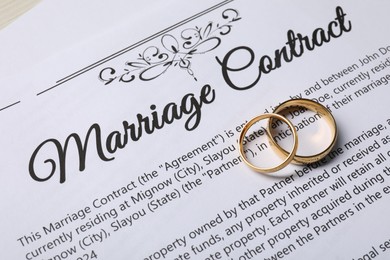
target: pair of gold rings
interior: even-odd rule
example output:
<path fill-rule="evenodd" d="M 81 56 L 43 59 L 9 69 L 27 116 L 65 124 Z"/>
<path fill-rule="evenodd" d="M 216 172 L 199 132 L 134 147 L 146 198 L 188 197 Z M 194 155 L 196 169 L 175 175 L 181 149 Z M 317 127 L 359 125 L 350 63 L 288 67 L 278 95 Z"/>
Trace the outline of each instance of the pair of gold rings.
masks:
<path fill-rule="evenodd" d="M 263 173 L 271 173 L 280 170 L 285 167 L 290 163 L 299 164 L 308 164 L 316 162 L 324 158 L 332 149 L 336 143 L 337 135 L 337 126 L 334 118 L 328 109 L 319 103 L 308 99 L 293 99 L 284 102 L 277 106 L 272 113 L 263 114 L 255 117 L 252 119 L 244 126 L 239 138 L 239 152 L 243 160 L 249 167 L 258 172 Z M 298 139 L 297 130 L 290 120 L 281 114 L 292 109 L 298 109 L 303 108 L 318 113 L 323 118 L 324 118 L 331 128 L 331 142 L 324 150 L 319 153 L 308 155 L 297 155 L 298 143 Z M 274 167 L 258 167 L 251 163 L 246 156 L 244 150 L 244 139 L 249 129 L 256 123 L 265 119 L 269 119 L 268 123 L 267 134 L 271 141 L 271 146 L 275 147 L 277 152 L 283 156 L 286 157 L 282 163 Z M 291 131 L 293 138 L 293 145 L 291 151 L 289 152 L 282 148 L 273 138 L 270 130 L 275 119 L 286 123 Z"/>

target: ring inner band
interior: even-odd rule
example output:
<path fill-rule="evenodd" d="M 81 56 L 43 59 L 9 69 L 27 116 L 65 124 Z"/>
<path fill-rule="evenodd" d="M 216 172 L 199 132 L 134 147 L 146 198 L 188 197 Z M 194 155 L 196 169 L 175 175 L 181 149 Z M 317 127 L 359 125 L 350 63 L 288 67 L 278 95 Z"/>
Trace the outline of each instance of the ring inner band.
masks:
<path fill-rule="evenodd" d="M 269 114 L 265 114 L 257 116 L 252 119 L 244 126 L 239 138 L 239 152 L 243 160 L 249 167 L 258 172 L 263 173 L 269 173 L 277 171 L 287 166 L 293 159 L 296 153 L 298 146 L 298 138 L 296 130 L 294 126 L 288 119 L 278 114 L 270 113 Z M 244 151 L 244 146 L 243 142 L 247 132 L 255 123 L 262 120 L 268 118 L 273 118 L 278 119 L 286 123 L 291 130 L 293 134 L 293 149 L 289 152 L 285 151 L 281 154 L 287 158 L 284 161 L 278 165 L 274 167 L 265 167 L 263 168 L 253 165 L 247 158 Z M 268 131 L 267 133 L 268 137 L 273 140 Z M 272 146 L 275 142 L 271 141 Z M 279 148 L 277 151 L 281 151 Z"/>
<path fill-rule="evenodd" d="M 308 99 L 292 99 L 285 102 L 276 107 L 273 113 L 282 114 L 282 112 L 293 108 L 302 107 L 317 113 L 321 115 L 324 120 L 328 123 L 331 129 L 331 141 L 329 145 L 325 149 L 319 153 L 310 155 L 300 155 L 296 154 L 291 163 L 300 164 L 307 164 L 312 163 L 318 161 L 322 159 L 331 151 L 335 144 L 337 139 L 337 128 L 336 123 L 334 118 L 328 109 L 322 105 L 318 103 Z M 273 120 L 274 119 L 270 118 L 268 126 L 268 131 L 272 142 L 277 149 L 281 151 L 285 156 L 289 153 L 278 144 L 276 142 L 272 136 L 270 131 Z"/>

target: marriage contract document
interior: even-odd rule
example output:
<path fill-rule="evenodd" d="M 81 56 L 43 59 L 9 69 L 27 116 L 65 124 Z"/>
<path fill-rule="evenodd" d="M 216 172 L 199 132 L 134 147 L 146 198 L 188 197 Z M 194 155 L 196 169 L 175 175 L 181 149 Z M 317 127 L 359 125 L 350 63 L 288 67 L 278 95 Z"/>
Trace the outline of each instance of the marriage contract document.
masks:
<path fill-rule="evenodd" d="M 390 225 L 388 220 L 390 196 L 390 124 L 389 99 L 390 66 L 389 3 L 385 1 L 365 1 L 281 2 L 232 0 L 211 1 L 169 1 L 125 18 L 115 26 L 8 77 L 3 75 L 0 100 L 1 144 L 0 182 L 1 202 L 0 259 L 52 260 L 133 259 L 149 260 L 168 259 L 390 259 Z M 252 171 L 239 156 L 237 141 L 245 123 L 257 115 L 272 112 L 277 105 L 287 100 L 301 98 L 313 100 L 328 108 L 336 120 L 338 132 L 337 144 L 324 159 L 308 165 L 291 165 L 278 172 L 266 175 Z M 324 118 L 318 113 L 298 109 L 287 114 L 298 131 L 300 154 L 329 141 Z M 245 156 L 261 165 L 273 149 L 261 129 L 248 132 L 245 141 Z M 285 130 L 275 128 L 275 140 L 282 143 L 291 138 Z"/>

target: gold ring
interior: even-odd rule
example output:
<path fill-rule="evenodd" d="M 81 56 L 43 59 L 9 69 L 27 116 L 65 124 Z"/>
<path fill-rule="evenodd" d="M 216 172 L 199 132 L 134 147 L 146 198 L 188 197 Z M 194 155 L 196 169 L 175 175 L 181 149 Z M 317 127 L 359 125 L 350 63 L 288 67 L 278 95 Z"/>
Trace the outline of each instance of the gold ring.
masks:
<path fill-rule="evenodd" d="M 293 159 L 295 157 L 298 146 L 298 137 L 297 132 L 293 124 L 285 117 L 278 114 L 273 113 L 270 113 L 257 116 L 252 119 L 244 126 L 239 138 L 239 152 L 243 160 L 249 167 L 258 172 L 263 173 L 269 173 L 277 171 L 287 166 Z M 282 153 L 286 158 L 282 163 L 274 167 L 265 168 L 261 168 L 256 166 L 249 162 L 245 155 L 243 142 L 246 134 L 252 125 L 259 121 L 268 118 L 275 118 L 280 120 L 284 122 L 288 125 L 291 130 L 293 134 L 293 147 L 290 153 Z M 273 139 L 271 136 L 270 138 L 272 141 Z M 269 135 L 269 132 L 266 133 Z M 272 144 L 275 142 L 271 143 Z"/>
<path fill-rule="evenodd" d="M 335 120 L 333 116 L 327 108 L 319 103 L 308 99 L 292 99 L 286 101 L 282 103 L 274 109 L 273 113 L 279 114 L 284 111 L 296 107 L 294 108 L 300 107 L 308 109 L 322 115 L 331 127 L 332 133 L 332 138 L 331 142 L 328 147 L 321 152 L 316 154 L 303 156 L 296 154 L 292 162 L 296 164 L 307 164 L 312 163 L 318 161 L 322 159 L 331 151 L 334 146 L 336 142 L 337 136 L 337 126 Z M 289 153 L 279 145 L 278 145 L 272 136 L 270 132 L 269 132 L 272 142 L 276 148 L 280 150 L 285 156 Z M 270 131 L 272 123 L 272 119 L 270 119 L 268 126 L 268 131 Z"/>

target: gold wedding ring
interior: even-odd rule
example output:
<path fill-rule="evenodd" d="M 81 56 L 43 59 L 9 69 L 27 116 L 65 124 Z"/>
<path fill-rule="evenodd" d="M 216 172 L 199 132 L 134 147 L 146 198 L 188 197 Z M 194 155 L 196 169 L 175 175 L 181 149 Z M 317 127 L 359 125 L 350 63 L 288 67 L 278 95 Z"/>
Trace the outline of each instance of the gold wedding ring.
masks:
<path fill-rule="evenodd" d="M 269 173 L 277 171 L 287 166 L 293 159 L 296 155 L 296 153 L 298 146 L 298 137 L 297 132 L 293 124 L 285 117 L 278 114 L 273 113 L 270 113 L 257 116 L 252 119 L 244 126 L 239 138 L 239 152 L 243 160 L 249 167 L 258 172 L 263 173 Z M 282 149 L 278 146 L 280 151 L 283 151 L 283 153 L 286 157 L 284 161 L 278 165 L 274 167 L 263 168 L 253 165 L 247 158 L 244 151 L 244 146 L 243 142 L 247 132 L 252 126 L 254 124 L 257 122 L 269 118 L 273 118 L 278 119 L 284 122 L 288 125 L 291 130 L 293 134 L 293 146 L 292 151 L 288 152 Z M 273 140 L 274 139 L 270 136 L 270 139 Z M 272 143 L 277 144 L 273 141 Z M 267 131 L 267 136 L 269 133 Z"/>
<path fill-rule="evenodd" d="M 333 148 L 336 143 L 338 131 L 334 117 L 326 107 L 314 101 L 308 99 L 304 99 L 292 99 L 282 103 L 274 109 L 273 113 L 270 113 L 257 116 L 252 119 L 244 126 L 239 138 L 239 152 L 243 160 L 249 167 L 258 172 L 263 173 L 269 173 L 277 171 L 287 166 L 291 162 L 297 164 L 308 164 L 316 162 L 324 158 Z M 283 116 L 283 112 L 296 109 L 299 108 L 303 108 L 315 112 L 320 115 L 321 118 L 324 118 L 329 125 L 331 130 L 331 140 L 329 145 L 322 151 L 318 153 L 309 155 L 297 155 L 298 143 L 297 127 L 292 124 L 290 120 Z M 284 161 L 275 167 L 263 168 L 256 166 L 250 162 L 246 156 L 244 145 L 244 140 L 247 132 L 256 122 L 269 118 L 268 127 L 266 133 L 271 141 L 271 146 L 275 148 L 277 152 L 286 157 Z M 277 143 L 272 135 L 272 126 L 275 119 L 282 121 L 287 124 L 291 131 L 293 138 L 293 149 L 289 152 L 284 149 Z"/>
<path fill-rule="evenodd" d="M 312 111 L 317 113 L 323 117 L 327 122 L 330 126 L 332 134 L 330 144 L 321 152 L 316 154 L 308 155 L 295 155 L 291 163 L 300 164 L 307 164 L 312 163 L 318 161 L 322 159 L 331 151 L 334 146 L 336 142 L 337 136 L 337 128 L 336 123 L 334 118 L 328 109 L 319 103 L 308 99 L 292 99 L 286 101 L 282 103 L 274 109 L 273 113 L 280 114 L 287 110 L 299 108 L 305 108 Z M 275 147 L 285 155 L 290 153 L 283 149 L 280 145 L 276 143 L 270 132 L 271 140 Z M 273 120 L 270 118 L 268 127 L 268 131 L 270 131 Z"/>

